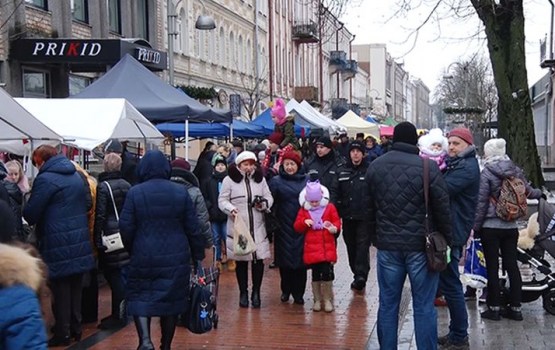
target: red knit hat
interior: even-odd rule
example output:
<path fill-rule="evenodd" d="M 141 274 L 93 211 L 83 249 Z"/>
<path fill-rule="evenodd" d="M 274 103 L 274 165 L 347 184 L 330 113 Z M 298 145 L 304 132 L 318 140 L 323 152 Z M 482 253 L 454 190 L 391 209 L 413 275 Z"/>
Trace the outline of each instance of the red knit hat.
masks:
<path fill-rule="evenodd" d="M 173 168 L 182 169 L 188 171 L 192 170 L 191 169 L 191 166 L 189 162 L 187 160 L 178 158 L 171 162 L 172 169 Z"/>
<path fill-rule="evenodd" d="M 284 160 L 288 159 L 294 161 L 300 169 L 302 161 L 301 158 L 297 152 L 293 151 L 286 151 L 282 158 Z"/>
<path fill-rule="evenodd" d="M 469 129 L 463 127 L 459 127 L 454 129 L 450 131 L 448 136 L 450 137 L 454 136 L 458 137 L 463 140 L 470 145 L 473 145 L 473 138 L 472 134 Z"/>
<path fill-rule="evenodd" d="M 274 132 L 268 136 L 268 140 L 274 143 L 280 145 L 284 138 L 284 135 L 281 133 L 277 132 Z"/>

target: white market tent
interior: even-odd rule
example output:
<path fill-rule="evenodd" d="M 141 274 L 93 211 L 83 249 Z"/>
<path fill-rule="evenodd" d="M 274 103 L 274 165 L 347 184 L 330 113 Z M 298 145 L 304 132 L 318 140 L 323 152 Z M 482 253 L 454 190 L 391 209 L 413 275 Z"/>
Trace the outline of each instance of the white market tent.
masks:
<path fill-rule="evenodd" d="M 91 99 L 42 99 L 16 98 L 15 100 L 42 122 L 67 140 L 65 143 L 89 151 L 100 145 L 112 137 L 122 140 L 146 141 L 151 140 L 161 141 L 164 137 L 140 112 L 127 101 L 121 98 Z"/>
<path fill-rule="evenodd" d="M 348 110 L 344 115 L 337 119 L 337 122 L 342 125 L 347 129 L 348 136 L 355 137 L 357 133 L 364 133 L 366 136 L 371 134 L 374 138 L 379 139 L 380 137 L 380 130 L 378 124 L 374 124 L 366 121 L 361 118 L 352 111 Z"/>
<path fill-rule="evenodd" d="M 339 132 L 344 128 L 331 119 L 321 115 L 316 114 L 314 109 L 309 105 L 310 109 L 303 107 L 299 102 L 292 98 L 286 105 L 286 110 L 289 114 L 292 111 L 294 111 L 303 119 L 308 123 L 324 130 L 328 130 L 330 134 L 334 134 Z"/>
<path fill-rule="evenodd" d="M 0 88 L 0 151 L 8 152 L 22 156 L 30 153 L 32 149 L 46 143 L 56 145 L 62 141 L 63 137 L 58 134 L 38 120 L 35 116 L 19 104 L 2 88 Z"/>
<path fill-rule="evenodd" d="M 303 100 L 300 104 L 305 110 L 309 111 L 312 115 L 321 120 L 325 120 L 331 124 L 335 132 L 338 133 L 346 131 L 343 125 L 339 124 L 336 120 L 334 120 L 331 118 L 324 115 L 317 110 L 313 107 L 305 100 Z"/>

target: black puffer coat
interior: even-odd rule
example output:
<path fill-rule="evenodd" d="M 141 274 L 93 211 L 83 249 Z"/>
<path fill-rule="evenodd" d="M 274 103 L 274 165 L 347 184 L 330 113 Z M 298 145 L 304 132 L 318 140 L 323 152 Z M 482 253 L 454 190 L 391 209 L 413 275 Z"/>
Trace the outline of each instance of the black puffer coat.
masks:
<path fill-rule="evenodd" d="M 193 171 L 193 173 L 197 178 L 200 184 L 201 188 L 203 187 L 205 183 L 209 180 L 213 170 L 212 161 L 213 156 L 216 154 L 216 151 L 207 151 L 202 153 L 199 156 L 197 163 Z"/>
<path fill-rule="evenodd" d="M 115 251 L 108 253 L 103 253 L 102 234 L 111 234 L 119 231 L 119 224 L 114 211 L 114 207 L 107 183 L 110 185 L 113 195 L 118 214 L 121 213 L 126 196 L 131 186 L 127 181 L 122 178 L 121 172 L 117 171 L 115 172 L 104 172 L 99 175 L 97 188 L 94 233 L 94 240 L 99 252 L 99 259 L 102 267 L 113 268 L 119 268 L 129 263 L 129 253 L 125 248 L 121 250 Z"/>
<path fill-rule="evenodd" d="M 336 206 L 342 219 L 353 220 L 368 220 L 369 216 L 369 194 L 368 185 L 365 180 L 365 176 L 370 162 L 364 158 L 361 164 L 356 166 L 349 160 L 345 166 L 341 167 L 338 171 L 338 175 L 332 187 L 331 191 L 337 194 Z"/>
<path fill-rule="evenodd" d="M 6 180 L 2 180 L 0 184 L 7 190 L 9 196 L 8 198 L 8 202 L 16 220 L 15 225 L 16 232 L 15 233 L 15 238 L 21 241 L 25 241 L 26 238 L 23 233 L 22 218 L 22 213 L 23 195 L 16 183 L 13 183 Z"/>
<path fill-rule="evenodd" d="M 205 199 L 206 205 L 209 215 L 210 221 L 217 222 L 227 222 L 227 215 L 220 210 L 218 206 L 218 199 L 223 180 L 227 175 L 227 171 L 220 173 L 214 172 L 208 181 L 206 181 L 202 190 Z"/>
<path fill-rule="evenodd" d="M 279 267 L 294 269 L 298 269 L 305 266 L 303 261 L 304 235 L 295 232 L 293 225 L 299 211 L 300 207 L 298 198 L 300 193 L 306 185 L 307 177 L 302 169 L 293 175 L 286 174 L 281 165 L 279 175 L 271 179 L 269 185 L 270 190 L 274 199 L 274 204 L 272 210 L 275 214 L 281 230 L 274 235 L 275 264 Z"/>
<path fill-rule="evenodd" d="M 372 162 L 367 171 L 366 178 L 369 187 L 371 212 L 370 219 L 371 235 L 377 235 L 377 248 L 382 250 L 403 251 L 425 251 L 425 218 L 426 212 L 425 207 L 423 181 L 423 160 L 418 155 L 418 148 L 414 145 L 398 142 L 392 146 L 392 150 Z M 444 235 L 449 245 L 452 240 L 449 204 L 449 198 L 446 185 L 436 163 L 428 159 L 430 166 L 430 212 L 432 225 Z"/>
<path fill-rule="evenodd" d="M 345 159 L 338 153 L 333 150 L 331 150 L 327 155 L 320 157 L 316 154 L 305 162 L 305 167 L 307 174 L 320 180 L 320 183 L 329 189 L 331 189 L 336 178 L 338 169 L 345 165 Z M 337 194 L 330 190 L 330 202 L 336 203 L 337 198 Z"/>

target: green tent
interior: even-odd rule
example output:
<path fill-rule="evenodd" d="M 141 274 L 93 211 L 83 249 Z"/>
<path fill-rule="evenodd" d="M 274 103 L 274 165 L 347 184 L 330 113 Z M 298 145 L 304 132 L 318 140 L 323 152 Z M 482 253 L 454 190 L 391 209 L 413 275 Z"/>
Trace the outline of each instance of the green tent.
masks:
<path fill-rule="evenodd" d="M 391 117 L 387 117 L 382 123 L 384 125 L 393 126 L 395 126 L 399 123 L 397 122 L 393 119 L 393 117 L 389 116 Z"/>

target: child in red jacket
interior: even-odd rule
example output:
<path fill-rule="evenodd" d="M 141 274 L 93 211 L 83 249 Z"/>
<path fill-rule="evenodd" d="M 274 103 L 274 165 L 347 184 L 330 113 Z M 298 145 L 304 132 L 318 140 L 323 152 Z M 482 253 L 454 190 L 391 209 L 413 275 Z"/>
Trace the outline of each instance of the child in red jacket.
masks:
<path fill-rule="evenodd" d="M 322 299 L 324 303 L 324 311 L 333 312 L 333 291 L 332 286 L 334 278 L 333 265 L 337 260 L 335 235 L 340 231 L 341 221 L 335 206 L 329 202 L 329 191 L 317 181 L 308 182 L 300 197 L 301 206 L 294 224 L 295 231 L 305 235 L 303 261 L 312 271 L 312 287 L 314 298 L 313 311 L 320 311 Z"/>

